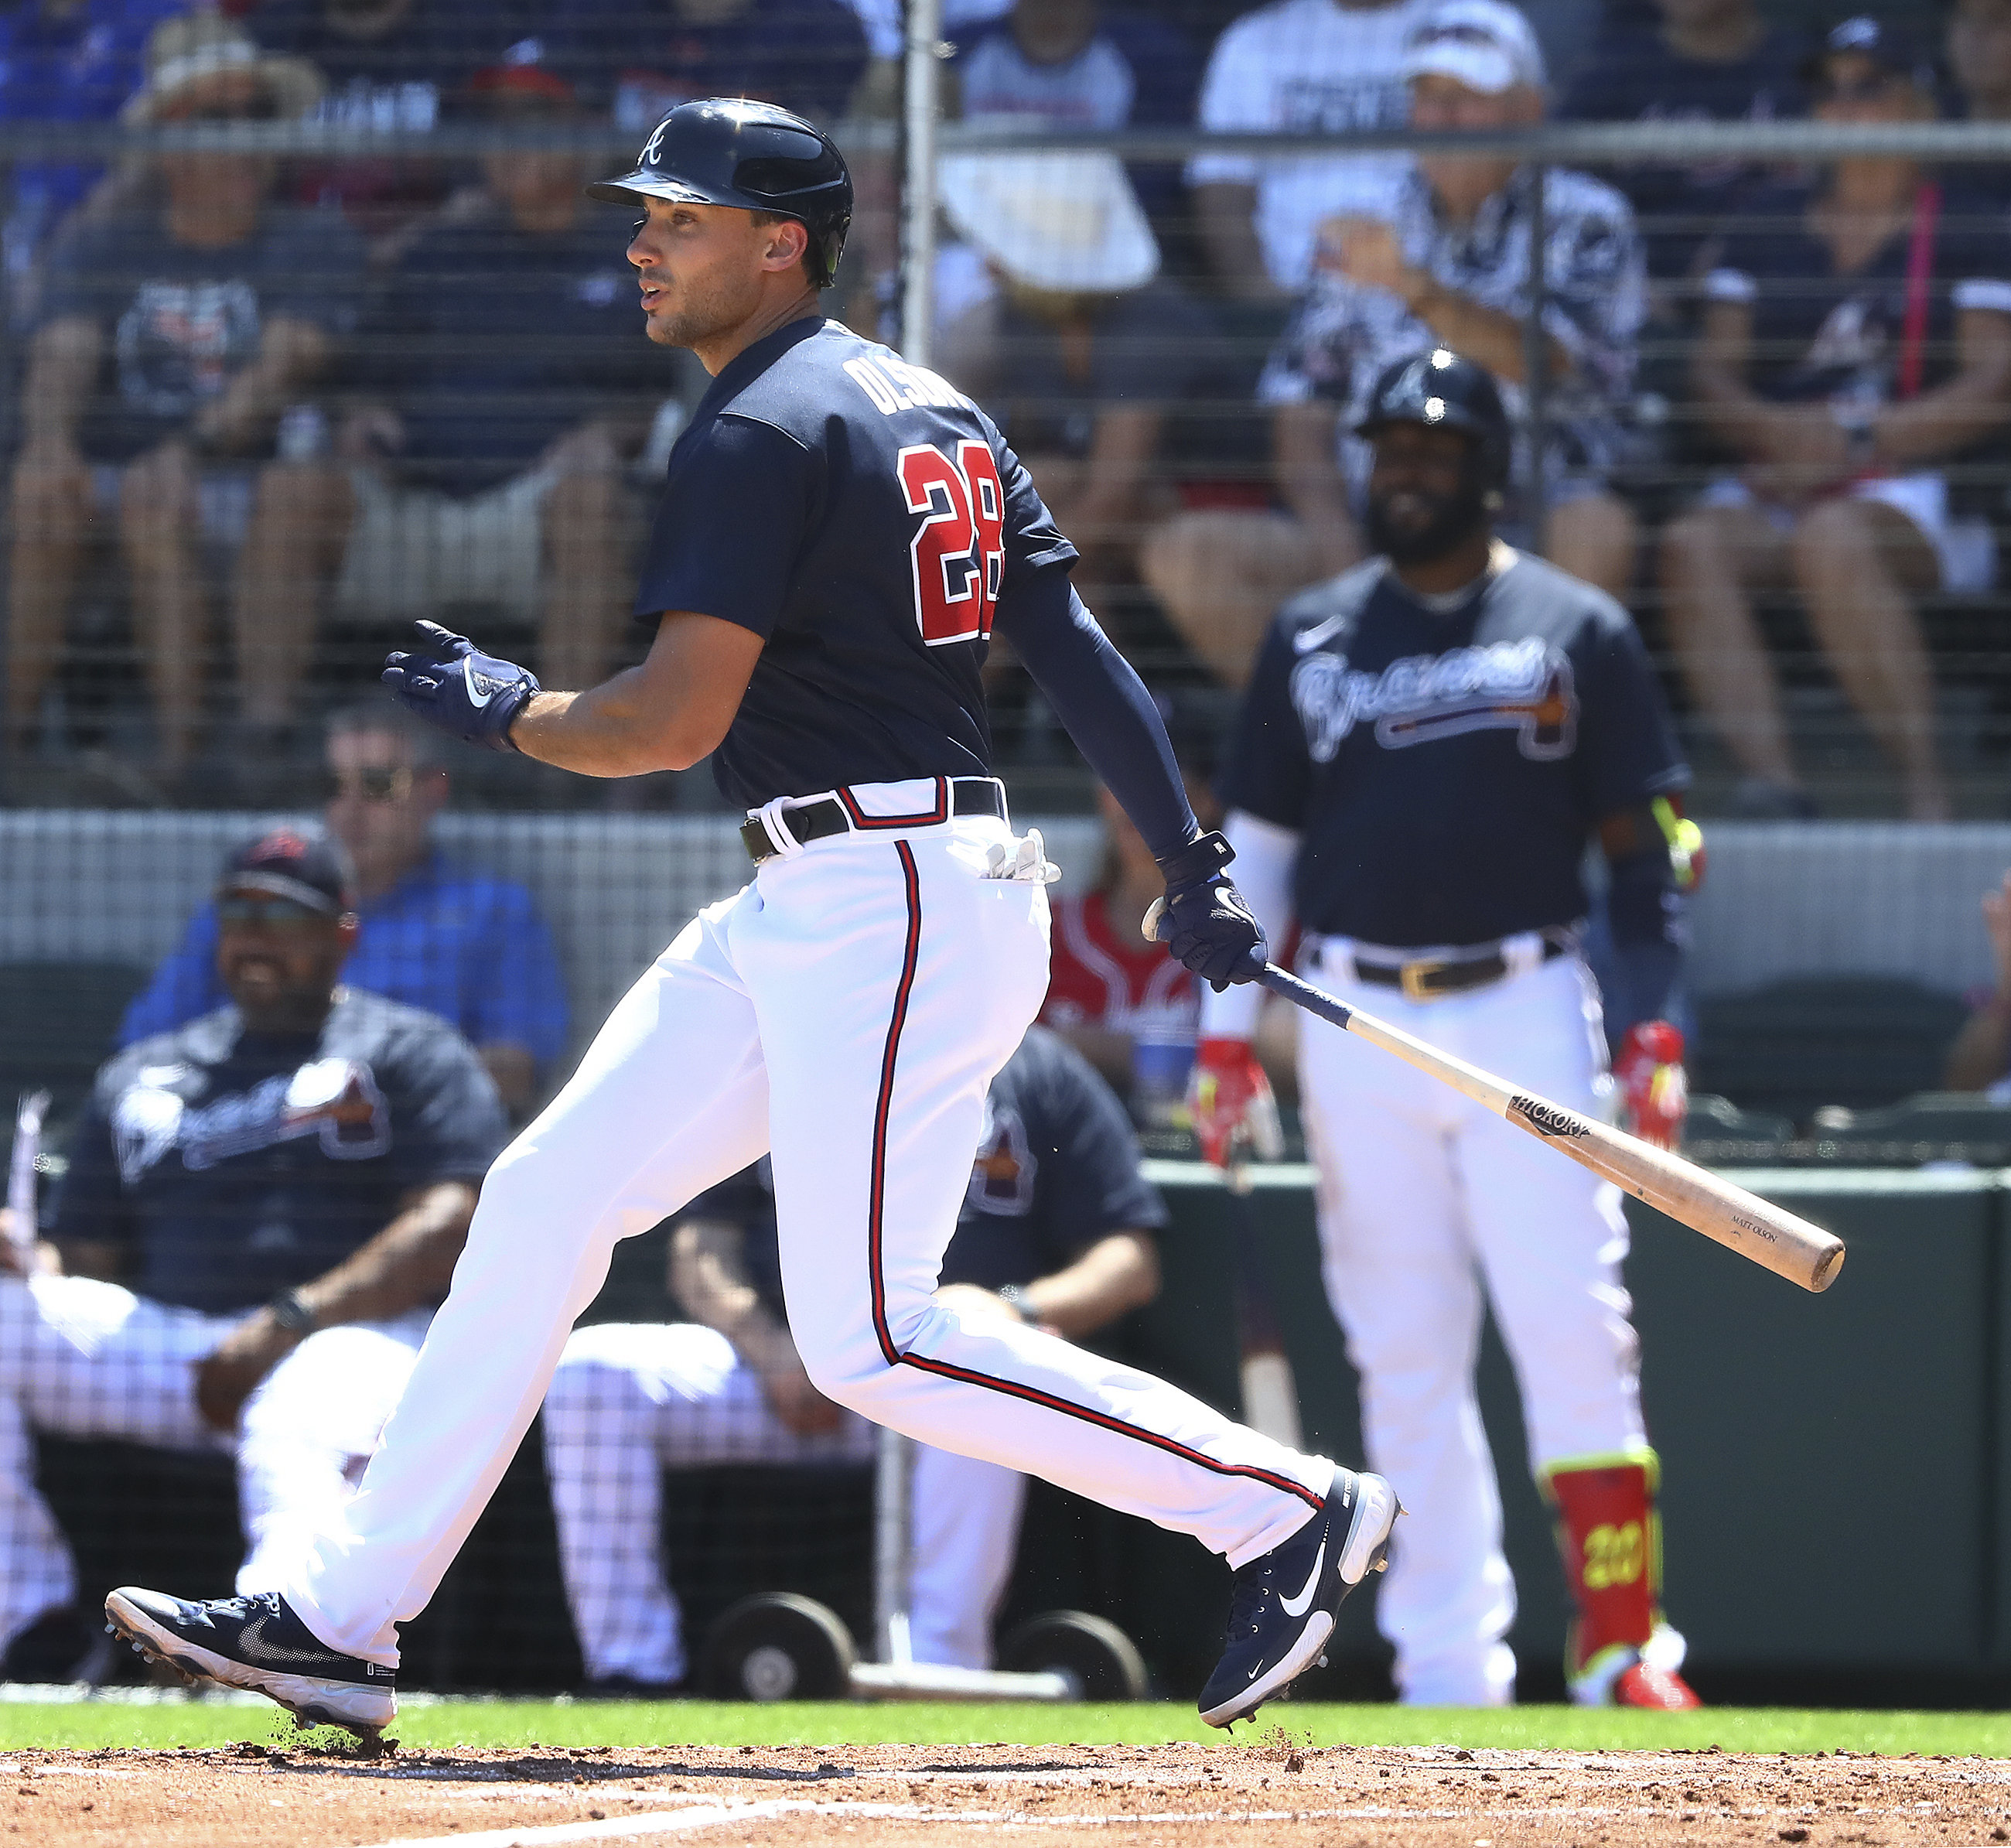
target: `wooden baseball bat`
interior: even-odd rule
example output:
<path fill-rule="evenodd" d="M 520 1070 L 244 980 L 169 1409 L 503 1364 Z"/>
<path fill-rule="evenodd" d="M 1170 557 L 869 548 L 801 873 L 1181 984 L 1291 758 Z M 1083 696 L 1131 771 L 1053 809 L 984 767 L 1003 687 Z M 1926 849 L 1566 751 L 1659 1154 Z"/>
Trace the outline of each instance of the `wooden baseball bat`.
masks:
<path fill-rule="evenodd" d="M 1845 1248 L 1835 1235 L 1675 1155 L 1598 1121 L 1517 1088 L 1304 982 L 1275 965 L 1267 965 L 1262 985 L 1312 1014 L 1377 1045 L 1453 1088 L 1559 1152 L 1692 1229 L 1814 1293 L 1826 1290 L 1842 1265 Z"/>

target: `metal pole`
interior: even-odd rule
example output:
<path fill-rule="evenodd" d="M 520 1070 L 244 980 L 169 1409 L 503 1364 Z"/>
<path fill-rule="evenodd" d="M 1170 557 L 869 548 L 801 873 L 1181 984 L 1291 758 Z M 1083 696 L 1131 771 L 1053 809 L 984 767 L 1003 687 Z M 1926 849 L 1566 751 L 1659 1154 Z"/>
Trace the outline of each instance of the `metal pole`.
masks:
<path fill-rule="evenodd" d="M 1528 301 L 1524 329 L 1524 391 L 1529 461 L 1525 486 L 1526 520 L 1532 550 L 1539 556 L 1547 555 L 1547 517 L 1546 455 L 1548 344 L 1543 322 L 1547 294 L 1546 167 L 1539 161 L 1531 169 Z"/>
<path fill-rule="evenodd" d="M 876 1652 L 881 1664 L 906 1665 L 912 1661 L 909 1633 L 912 1566 L 912 1483 L 915 1445 L 910 1439 L 884 1426 L 878 1430 L 875 1488 L 874 1578 Z"/>
<path fill-rule="evenodd" d="M 901 211 L 901 347 L 904 357 L 918 365 L 929 363 L 934 316 L 936 136 L 939 110 L 939 43 L 941 34 L 941 0 L 905 0 Z"/>

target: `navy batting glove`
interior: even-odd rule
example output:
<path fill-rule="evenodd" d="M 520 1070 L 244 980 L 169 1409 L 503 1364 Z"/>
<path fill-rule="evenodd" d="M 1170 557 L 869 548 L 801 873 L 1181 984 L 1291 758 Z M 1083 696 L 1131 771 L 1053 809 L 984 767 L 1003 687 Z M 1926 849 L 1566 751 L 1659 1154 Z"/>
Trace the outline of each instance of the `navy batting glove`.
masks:
<path fill-rule="evenodd" d="M 517 749 L 509 735 L 509 727 L 530 697 L 543 690 L 536 676 L 517 664 L 482 653 L 468 639 L 429 621 L 416 622 L 421 643 L 414 650 L 390 653 L 381 680 L 405 706 L 424 720 L 457 739 L 491 750 L 512 751 Z"/>
<path fill-rule="evenodd" d="M 1167 892 L 1148 917 L 1147 934 L 1167 943 L 1173 956 L 1219 993 L 1231 985 L 1259 980 L 1268 963 L 1268 945 L 1262 928 L 1224 870 L 1234 853 L 1220 832 L 1211 832 L 1158 862 L 1167 878 Z"/>

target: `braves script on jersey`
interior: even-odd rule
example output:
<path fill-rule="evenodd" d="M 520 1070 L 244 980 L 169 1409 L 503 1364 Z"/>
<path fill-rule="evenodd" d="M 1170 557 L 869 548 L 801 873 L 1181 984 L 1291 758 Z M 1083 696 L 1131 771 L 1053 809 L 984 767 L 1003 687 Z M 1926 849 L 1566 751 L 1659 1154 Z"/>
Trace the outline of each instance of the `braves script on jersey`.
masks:
<path fill-rule="evenodd" d="M 1427 608 L 1376 560 L 1306 593 L 1288 605 L 1265 640 L 1241 717 L 1223 791 L 1231 806 L 1303 835 L 1294 876 L 1297 916 L 1308 931 L 1392 945 L 1463 945 L 1570 922 L 1586 911 L 1579 863 L 1596 821 L 1687 780 L 1637 632 L 1613 600 L 1542 561 L 1497 548 L 1496 568 L 1450 608 Z"/>

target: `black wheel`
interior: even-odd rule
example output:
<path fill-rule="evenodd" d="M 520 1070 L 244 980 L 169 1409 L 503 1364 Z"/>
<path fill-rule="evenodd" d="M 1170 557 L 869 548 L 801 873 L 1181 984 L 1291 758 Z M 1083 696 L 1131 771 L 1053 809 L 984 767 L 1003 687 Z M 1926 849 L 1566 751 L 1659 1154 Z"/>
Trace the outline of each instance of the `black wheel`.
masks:
<path fill-rule="evenodd" d="M 1132 1641 L 1110 1621 L 1084 1612 L 1063 1610 L 1042 1614 L 1018 1626 L 1004 1641 L 998 1651 L 998 1666 L 1015 1672 L 1059 1671 L 1074 1678 L 1083 1699 L 1093 1701 L 1137 1701 L 1148 1697 L 1148 1675 L 1142 1660 Z"/>
<path fill-rule="evenodd" d="M 764 1701 L 840 1699 L 849 1693 L 850 1672 L 856 1656 L 852 1638 L 842 1621 L 825 1605 L 799 1594 L 781 1593 L 752 1596 L 731 1607 L 715 1623 L 708 1643 L 705 1679 L 707 1690 L 714 1698 Z"/>

